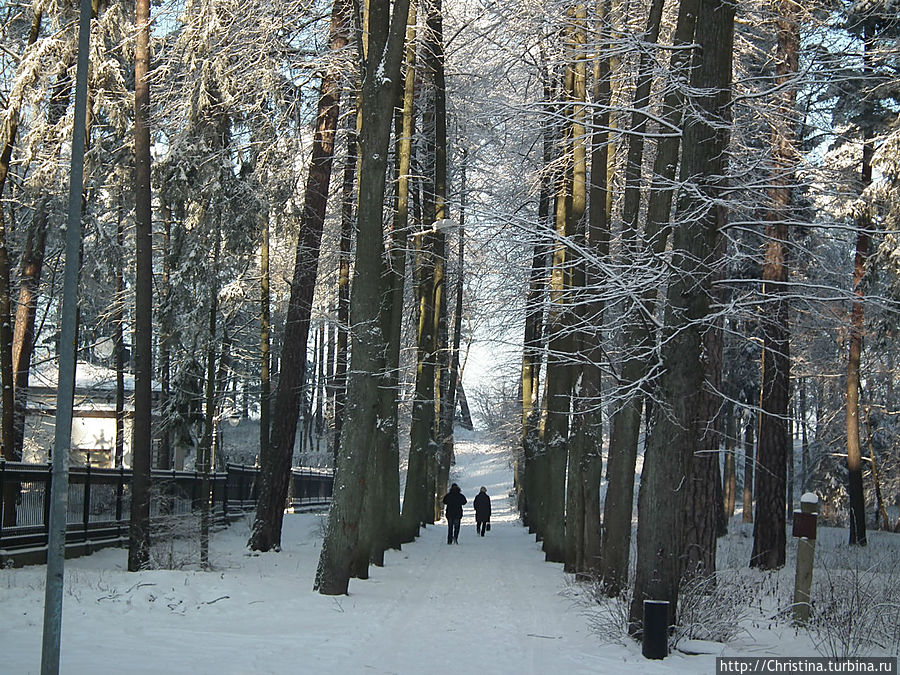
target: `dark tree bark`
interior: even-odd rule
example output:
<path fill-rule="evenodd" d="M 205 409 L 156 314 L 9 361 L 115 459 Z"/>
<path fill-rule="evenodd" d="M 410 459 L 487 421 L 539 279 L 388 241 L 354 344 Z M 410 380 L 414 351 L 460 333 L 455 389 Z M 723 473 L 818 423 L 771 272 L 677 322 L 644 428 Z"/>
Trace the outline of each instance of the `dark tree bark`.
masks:
<path fill-rule="evenodd" d="M 437 312 L 435 292 L 438 283 L 436 255 L 438 243 L 436 233 L 429 229 L 414 238 L 415 261 L 414 290 L 417 308 L 416 353 L 416 376 L 410 430 L 410 446 L 401 520 L 404 541 L 410 541 L 418 534 L 420 526 L 434 521 L 437 453 L 438 449 L 435 438 L 436 419 L 435 415 L 437 352 Z M 434 48 L 432 44 L 428 51 L 429 64 L 423 64 L 424 78 L 431 79 L 432 89 L 430 98 L 423 111 L 423 130 L 426 148 L 426 167 L 422 169 L 424 188 L 423 192 L 422 219 L 424 225 L 429 226 L 435 221 L 437 212 L 434 165 L 435 122 L 434 85 Z"/>
<path fill-rule="evenodd" d="M 316 395 L 315 418 L 316 448 L 316 452 L 318 452 L 322 436 L 325 434 L 325 393 L 326 371 L 326 340 L 327 338 L 325 321 L 319 324 L 318 333 L 318 340 L 316 372 L 316 385 L 315 389 Z"/>
<path fill-rule="evenodd" d="M 854 263 L 853 290 L 855 296 L 851 310 L 846 389 L 846 421 L 847 443 L 848 489 L 850 516 L 849 545 L 867 545 L 865 509 L 865 501 L 862 480 L 862 456 L 860 438 L 859 404 L 861 352 L 865 327 L 862 291 L 860 287 L 865 273 L 866 261 L 868 254 L 868 232 L 872 227 L 871 220 L 866 213 L 856 217 L 857 237 Z"/>
<path fill-rule="evenodd" d="M 549 72 L 544 72 L 544 100 L 548 110 L 543 119 L 543 171 L 538 205 L 537 236 L 533 249 L 528 291 L 526 299 L 522 373 L 522 441 L 521 466 L 517 466 L 516 486 L 519 510 L 530 532 L 542 537 L 539 485 L 540 466 L 543 459 L 539 444 L 540 400 L 540 374 L 542 358 L 542 330 L 544 319 L 544 298 L 546 290 L 546 269 L 549 246 L 544 240 L 552 225 L 550 210 L 553 189 L 555 183 L 553 165 L 554 146 L 557 132 L 554 83 Z"/>
<path fill-rule="evenodd" d="M 13 357 L 13 346 L 14 338 L 12 324 L 10 276 L 11 264 L 8 246 L 9 234 L 5 217 L 5 210 L 0 206 L 0 391 L 0 443 L 3 458 L 12 461 L 19 461 L 21 457 L 21 444 L 17 445 L 16 426 L 15 364 Z M 4 136 L 0 136 L 0 201 L 2 199 L 16 141 L 25 89 L 20 89 L 16 95 L 6 102 Z M 25 52 L 37 41 L 42 20 L 42 11 L 36 11 L 25 46 Z M 14 508 L 6 510 L 16 512 Z"/>
<path fill-rule="evenodd" d="M 152 314 L 153 300 L 151 166 L 149 120 L 150 0 L 137 0 L 136 7 L 137 34 L 135 48 L 135 238 L 136 244 L 134 366 L 134 416 L 133 420 L 131 512 L 128 565 L 129 571 L 138 571 L 149 562 L 150 532 L 150 479 L 152 440 L 152 400 L 151 395 L 152 363 Z"/>
<path fill-rule="evenodd" d="M 347 155 L 344 167 L 342 186 L 341 217 L 341 229 L 339 247 L 339 260 L 337 317 L 338 325 L 335 351 L 334 400 L 334 431 L 332 455 L 335 466 L 338 455 L 343 422 L 347 380 L 348 340 L 350 313 L 350 279 L 352 235 L 354 224 L 354 216 L 357 157 L 357 139 L 355 129 L 350 126 L 357 116 L 348 114 L 347 143 Z"/>
<path fill-rule="evenodd" d="M 736 497 L 736 472 L 735 451 L 739 439 L 735 435 L 739 428 L 736 424 L 734 406 L 730 402 L 725 404 L 724 417 L 725 455 L 723 469 L 723 507 L 726 520 L 730 521 L 734 514 Z"/>
<path fill-rule="evenodd" d="M 163 413 L 159 431 L 159 455 L 157 465 L 159 469 L 175 469 L 172 439 L 172 426 L 169 420 L 169 407 L 171 399 L 171 356 L 172 320 L 170 304 L 171 292 L 171 271 L 170 264 L 172 213 L 167 200 L 161 199 L 161 210 L 163 225 L 162 260 L 162 270 L 160 283 L 161 297 L 159 312 L 159 375 L 160 381 L 159 408 Z M 121 243 L 118 248 L 123 251 Z"/>
<path fill-rule="evenodd" d="M 801 431 L 801 472 L 800 485 L 801 493 L 805 492 L 808 488 L 809 482 L 810 460 L 809 426 L 807 418 L 808 409 L 807 396 L 807 377 L 801 377 L 799 384 L 799 407 L 798 414 Z"/>
<path fill-rule="evenodd" d="M 197 467 L 201 477 L 200 501 L 200 564 L 205 569 L 209 569 L 209 544 L 211 505 L 211 490 L 210 473 L 213 468 L 213 455 L 216 409 L 216 341 L 219 285 L 218 280 L 218 271 L 221 245 L 220 216 L 215 213 L 216 225 L 213 229 L 213 256 L 209 271 L 209 294 L 208 321 L 206 341 L 205 388 L 204 394 L 205 408 L 203 419 L 203 431 L 198 448 Z"/>
<path fill-rule="evenodd" d="M 453 317 L 452 345 L 448 345 L 450 357 L 446 395 L 442 403 L 441 413 L 442 437 L 443 444 L 442 455 L 447 461 L 447 472 L 449 478 L 449 466 L 454 458 L 454 426 L 458 387 L 460 376 L 460 361 L 459 356 L 461 341 L 463 306 L 465 242 L 464 225 L 465 225 L 467 152 L 464 148 L 463 153 L 460 181 L 460 209 L 458 221 L 458 234 L 457 263 L 455 283 L 455 303 Z"/>
<path fill-rule="evenodd" d="M 753 490 L 755 459 L 755 430 L 757 425 L 755 415 L 749 414 L 745 419 L 743 447 L 744 451 L 743 489 L 742 506 L 742 523 L 753 523 Z"/>
<path fill-rule="evenodd" d="M 849 545 L 867 545 L 865 514 L 865 500 L 862 482 L 862 454 L 860 444 L 859 400 L 860 396 L 860 365 L 865 327 L 862 282 L 865 275 L 869 244 L 869 232 L 873 229 L 872 214 L 867 204 L 858 206 L 855 216 L 857 233 L 853 277 L 854 300 L 851 308 L 846 390 L 846 413 L 848 490 L 850 517 Z M 874 148 L 871 138 L 873 132 L 869 126 L 863 128 L 863 153 L 860 179 L 863 190 L 872 182 L 872 160 Z M 872 37 L 871 22 L 866 22 L 864 60 L 867 72 L 872 70 L 869 63 Z"/>
<path fill-rule="evenodd" d="M 423 70 L 431 85 L 425 115 L 433 120 L 433 125 L 426 124 L 426 151 L 433 164 L 433 215 L 429 215 L 426 208 L 426 226 L 447 218 L 447 129 L 443 34 L 442 0 L 428 0 L 424 3 L 426 27 L 423 43 Z M 441 497 L 447 492 L 452 450 L 452 437 L 448 446 L 443 436 L 444 426 L 442 419 L 445 413 L 449 365 L 448 314 L 446 280 L 446 261 L 447 243 L 445 230 L 438 228 L 434 235 L 434 269 L 433 284 L 435 369 L 433 434 L 435 446 L 434 485 L 429 485 L 429 499 L 433 506 L 433 517 L 429 522 L 435 522 L 442 517 Z"/>
<path fill-rule="evenodd" d="M 270 459 L 269 444 L 271 421 L 271 336 L 270 275 L 270 225 L 269 218 L 265 215 L 261 224 L 260 265 L 260 411 L 259 466 L 265 466 Z"/>
<path fill-rule="evenodd" d="M 604 358 L 601 342 L 605 308 L 603 298 L 593 295 L 587 304 L 586 313 L 580 323 L 591 328 L 581 334 L 582 348 L 587 360 L 582 367 L 582 396 L 590 405 L 582 419 L 576 420 L 576 444 L 583 444 L 581 481 L 584 499 L 583 539 L 576 565 L 576 572 L 590 579 L 597 579 L 601 572 L 601 511 L 599 485 L 602 478 L 602 425 L 601 394 L 603 389 L 601 364 Z M 607 178 L 613 153 L 610 152 L 609 111 L 606 107 L 611 99 L 610 64 L 607 57 L 594 61 L 593 101 L 600 106 L 594 113 L 595 128 L 591 138 L 591 162 L 588 201 L 587 244 L 593 260 L 585 268 L 585 289 L 597 288 L 606 274 L 594 261 L 608 261 L 610 245 L 610 213 L 612 204 Z M 599 7 L 604 18 L 609 15 L 609 3 L 604 0 Z"/>
<path fill-rule="evenodd" d="M 115 446 L 115 467 L 122 467 L 124 463 L 125 431 L 125 398 L 124 377 L 125 373 L 124 320 L 125 304 L 124 261 L 124 226 L 121 199 L 120 194 L 119 199 L 117 219 L 116 246 L 115 295 L 113 305 L 113 310 L 111 319 L 113 324 L 113 348 L 116 377 L 115 412 L 116 425 Z"/>
<path fill-rule="evenodd" d="M 21 461 L 25 432 L 28 385 L 31 359 L 34 345 L 34 332 L 38 292 L 43 265 L 46 240 L 47 218 L 47 208 L 46 199 L 40 199 L 28 232 L 21 262 L 19 295 L 13 337 L 12 351 L 13 377 L 15 396 L 14 444 L 9 453 L 4 445 L 2 456 L 6 461 Z M 3 514 L 2 527 L 11 527 L 16 525 L 17 514 L 16 503 L 20 494 L 20 484 L 8 482 L 4 485 L 2 510 Z"/>
<path fill-rule="evenodd" d="M 379 401 L 379 415 L 383 422 L 379 427 L 376 442 L 377 452 L 384 457 L 384 479 L 382 483 L 384 498 L 384 523 L 380 531 L 381 541 L 376 543 L 372 558 L 374 564 L 383 564 L 383 550 L 390 547 L 399 549 L 404 542 L 412 541 L 418 532 L 418 522 L 413 522 L 408 529 L 403 526 L 399 509 L 400 481 L 399 421 L 400 359 L 407 259 L 408 236 L 410 227 L 409 204 L 410 171 L 414 122 L 416 5 L 411 1 L 407 20 L 404 87 L 398 94 L 398 103 L 395 114 L 395 133 L 396 191 L 390 253 L 384 275 L 388 291 L 385 295 L 382 311 L 383 330 L 387 344 L 382 394 Z"/>
<path fill-rule="evenodd" d="M 611 423 L 609 456 L 607 470 L 609 481 L 604 507 L 602 573 L 603 583 L 610 597 L 616 597 L 627 584 L 631 542 L 635 470 L 642 409 L 646 385 L 641 384 L 655 368 L 653 320 L 657 291 L 655 287 L 643 293 L 635 318 L 625 322 L 623 341 L 628 350 L 620 375 L 620 386 L 625 398 L 615 409 Z M 644 231 L 642 258 L 659 269 L 656 259 L 664 252 L 670 233 L 669 220 L 681 137 L 675 133 L 658 140 Z M 686 46 L 692 43 L 699 0 L 681 0 L 673 41 L 670 71 L 677 80 L 687 79 L 690 53 Z M 680 128 L 683 112 L 683 87 L 676 86 L 664 98 L 660 115 L 670 129 Z M 646 413 L 648 425 L 650 414 L 649 409 Z"/>
<path fill-rule="evenodd" d="M 575 488 L 581 491 L 581 514 L 576 520 L 574 571 L 579 578 L 594 579 L 599 576 L 601 552 L 600 507 L 600 483 L 603 472 L 603 419 L 601 406 L 602 376 L 600 365 L 604 357 L 601 346 L 604 306 L 603 299 L 596 292 L 604 277 L 601 265 L 609 256 L 609 204 L 607 186 L 607 176 L 609 157 L 609 110 L 594 111 L 596 127 L 591 139 L 591 184 L 586 186 L 589 209 L 587 223 L 587 249 L 591 252 L 583 268 L 583 283 L 585 298 L 578 306 L 579 350 L 582 355 L 580 396 L 577 400 L 571 444 L 579 461 L 573 473 L 570 456 L 570 475 L 574 478 Z M 594 62 L 594 102 L 602 105 L 610 99 L 609 60 L 597 58 Z"/>
<path fill-rule="evenodd" d="M 34 335 L 38 293 L 44 260 L 49 204 L 49 197 L 43 197 L 38 201 L 27 236 L 20 267 L 20 286 L 13 335 L 12 356 L 15 401 L 14 442 L 11 456 L 21 458 L 24 440 L 30 363 L 34 348 Z M 66 111 L 72 88 L 70 70 L 74 56 L 61 64 L 51 94 L 47 112 L 47 123 L 52 126 L 59 123 Z M 37 22 L 32 27 L 32 36 L 36 36 Z M 5 170 L 0 167 L 0 175 Z"/>
<path fill-rule="evenodd" d="M 290 476 L 290 466 L 304 386 L 307 345 L 320 246 L 326 211 L 334 154 L 334 143 L 339 109 L 341 68 L 336 64 L 330 67 L 321 82 L 311 160 L 307 179 L 288 308 L 283 334 L 280 373 L 276 389 L 267 459 L 261 468 L 261 486 L 253 529 L 248 545 L 251 549 L 263 551 L 280 548 L 282 523 Z M 332 10 L 330 32 L 330 50 L 336 53 L 348 44 L 350 0 L 335 0 Z"/>
<path fill-rule="evenodd" d="M 722 495 L 719 461 L 721 439 L 720 424 L 720 412 L 723 406 L 721 391 L 723 348 L 722 319 L 716 319 L 703 333 L 702 362 L 704 369 L 704 386 L 700 397 L 698 418 L 705 425 L 698 430 L 697 447 L 692 460 L 691 478 L 686 482 L 685 567 L 685 576 L 698 575 L 710 577 L 716 573 L 717 538 L 720 529 L 724 505 Z M 724 236 L 718 240 L 719 249 L 714 256 L 720 260 L 724 258 Z M 713 298 L 721 306 L 722 290 L 713 290 Z M 721 271 L 716 271 L 713 284 L 721 279 Z"/>
<path fill-rule="evenodd" d="M 433 510 L 429 499 L 428 466 L 436 448 L 433 438 L 434 420 L 435 344 L 434 323 L 435 311 L 433 299 L 433 237 L 429 232 L 416 238 L 416 298 L 418 309 L 417 348 L 417 370 L 410 433 L 410 444 L 407 477 L 404 493 L 402 523 L 405 541 L 410 539 L 418 534 L 418 528 L 428 522 Z"/>
<path fill-rule="evenodd" d="M 20 265 L 20 275 L 19 294 L 13 334 L 12 355 L 15 397 L 14 447 L 12 456 L 20 459 L 22 455 L 26 419 L 27 395 L 31 358 L 33 353 L 38 292 L 42 275 L 46 243 L 47 223 L 47 199 L 41 199 L 36 207 L 31 226 L 28 231 Z"/>
<path fill-rule="evenodd" d="M 383 215 L 388 152 L 394 104 L 397 96 L 410 0 L 397 0 L 393 5 L 387 0 L 369 0 L 368 41 L 364 48 L 362 34 L 358 38 L 362 69 L 359 194 L 357 249 L 351 295 L 351 327 L 352 345 L 348 384 L 346 417 L 338 460 L 334 494 L 316 576 L 315 589 L 326 595 L 347 594 L 351 573 L 360 557 L 368 557 L 370 551 L 359 547 L 361 512 L 366 502 L 369 444 L 376 434 L 381 384 L 383 380 L 385 344 L 380 314 L 385 282 L 383 272 Z M 360 16 L 354 21 L 357 31 L 362 26 Z"/>
<path fill-rule="evenodd" d="M 569 421 L 573 380 L 572 352 L 574 347 L 571 326 L 571 255 L 565 238 L 571 234 L 568 214 L 572 206 L 572 182 L 571 169 L 567 168 L 556 195 L 555 217 L 557 238 L 552 252 L 552 264 L 549 287 L 549 305 L 547 323 L 549 342 L 546 371 L 544 406 L 540 429 L 540 450 L 544 455 L 541 460 L 540 488 L 536 492 L 541 515 L 539 535 L 542 539 L 547 562 L 565 562 L 565 488 L 568 451 Z M 567 143 L 571 143 L 571 130 L 567 134 Z M 570 81 L 572 76 L 570 71 L 566 77 Z"/>
<path fill-rule="evenodd" d="M 644 599 L 669 601 L 670 625 L 674 622 L 683 567 L 686 482 L 691 480 L 693 453 L 710 422 L 704 404 L 703 336 L 712 300 L 712 283 L 720 252 L 718 241 L 725 221 L 724 208 L 719 202 L 724 185 L 730 122 L 729 106 L 732 66 L 735 5 L 727 0 L 701 0 L 698 13 L 691 79 L 694 95 L 690 113 L 686 113 L 681 168 L 682 181 L 690 180 L 695 188 L 682 191 L 676 214 L 672 267 L 676 271 L 668 286 L 662 353 L 663 373 L 659 379 L 658 395 L 662 404 L 654 406 L 654 420 L 646 447 L 639 497 L 636 575 L 629 619 L 631 633 L 640 632 Z"/>
<path fill-rule="evenodd" d="M 582 386 L 573 401 L 572 433 L 569 438 L 565 506 L 564 569 L 570 572 L 584 572 L 586 567 L 585 554 L 586 540 L 599 532 L 599 512 L 588 511 L 588 507 L 599 506 L 599 489 L 602 472 L 598 465 L 602 449 L 602 422 L 599 405 L 599 362 L 584 362 L 586 354 L 597 355 L 590 347 L 596 342 L 588 327 L 594 325 L 594 316 L 588 316 L 588 311 L 597 309 L 590 303 L 590 291 L 586 287 L 586 259 L 581 252 L 587 244 L 586 220 L 587 200 L 587 146 L 586 142 L 587 56 L 584 52 L 587 14 L 583 5 L 570 10 L 567 41 L 571 86 L 568 96 L 571 106 L 572 152 L 572 174 L 571 207 L 567 212 L 568 227 L 578 248 L 573 251 L 572 288 L 573 348 L 583 361 L 572 367 Z"/>
<path fill-rule="evenodd" d="M 797 162 L 797 150 L 795 146 L 796 86 L 792 81 L 798 74 L 800 9 L 789 0 L 780 3 L 776 27 L 775 83 L 778 91 L 776 117 L 771 132 L 773 170 L 769 195 L 771 205 L 767 217 L 763 274 L 764 294 L 773 297 L 761 321 L 763 334 L 762 377 L 756 475 L 756 515 L 754 525 L 754 540 L 750 566 L 765 569 L 778 569 L 785 563 L 787 501 L 786 496 L 787 463 L 792 454 L 788 425 L 790 378 L 788 291 L 786 284 L 788 280 L 787 254 L 791 216 L 791 185 Z"/>

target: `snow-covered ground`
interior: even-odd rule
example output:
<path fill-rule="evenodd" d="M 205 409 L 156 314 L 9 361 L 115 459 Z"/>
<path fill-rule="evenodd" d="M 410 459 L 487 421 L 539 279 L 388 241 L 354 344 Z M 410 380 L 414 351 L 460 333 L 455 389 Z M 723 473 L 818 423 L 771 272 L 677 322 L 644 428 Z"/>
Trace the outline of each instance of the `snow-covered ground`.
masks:
<path fill-rule="evenodd" d="M 368 581 L 351 580 L 349 596 L 325 597 L 311 591 L 322 537 L 322 514 L 290 514 L 285 517 L 282 552 L 257 555 L 245 549 L 250 519 L 215 535 L 211 549 L 212 572 L 190 568 L 127 573 L 125 550 L 106 550 L 86 558 L 67 561 L 61 651 L 62 674 L 144 673 L 149 674 L 369 673 L 432 674 L 478 672 L 492 674 L 559 673 L 715 673 L 715 655 L 818 655 L 810 638 L 785 623 L 766 618 L 767 607 L 745 621 L 738 636 L 728 644 L 684 643 L 709 653 L 691 656 L 677 651 L 661 662 L 642 659 L 639 644 L 597 632 L 597 611 L 557 564 L 545 563 L 538 544 L 521 526 L 510 502 L 511 472 L 505 453 L 475 436 L 457 442 L 458 460 L 452 476 L 469 499 L 458 546 L 447 546 L 445 524 L 427 528 L 416 542 L 386 554 L 384 568 L 372 568 Z M 0 672 L 21 674 L 39 672 L 45 567 L 0 570 Z M 471 501 L 484 484 L 493 501 L 492 531 L 483 538 L 476 536 Z M 790 569 L 773 582 L 789 594 Z M 746 568 L 738 553 L 721 561 Z"/>

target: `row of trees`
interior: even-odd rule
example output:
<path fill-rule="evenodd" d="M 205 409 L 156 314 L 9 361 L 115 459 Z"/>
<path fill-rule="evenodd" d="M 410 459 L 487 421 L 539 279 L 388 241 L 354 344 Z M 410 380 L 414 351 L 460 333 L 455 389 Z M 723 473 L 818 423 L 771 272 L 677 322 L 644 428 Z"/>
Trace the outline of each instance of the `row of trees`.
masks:
<path fill-rule="evenodd" d="M 518 502 L 528 525 L 542 541 L 547 557 L 579 575 L 600 579 L 611 596 L 631 587 L 631 630 L 639 631 L 644 598 L 668 600 L 674 622 L 680 584 L 686 576 L 716 572 L 716 536 L 723 533 L 736 489 L 734 453 L 743 426 L 747 441 L 744 517 L 754 524 L 751 566 L 775 570 L 785 563 L 786 519 L 795 498 L 792 422 L 803 432 L 802 487 L 822 492 L 832 516 L 849 512 L 850 544 L 867 543 L 862 461 L 868 458 L 878 490 L 886 479 L 874 471 L 880 461 L 896 467 L 894 432 L 893 368 L 879 365 L 889 355 L 881 331 L 896 322 L 895 270 L 868 257 L 870 241 L 877 241 L 878 261 L 896 255 L 892 148 L 895 136 L 896 18 L 880 4 L 798 6 L 795 2 L 742 6 L 739 24 L 731 2 L 681 0 L 674 8 L 651 2 L 642 27 L 628 21 L 615 3 L 575 4 L 559 15 L 539 53 L 544 93 L 542 170 L 526 308 L 521 376 L 522 446 L 517 469 Z M 640 474 L 636 560 L 630 561 L 635 474 L 642 421 L 646 425 Z M 609 440 L 604 499 L 601 504 L 601 440 L 607 419 Z M 819 467 L 812 466 L 807 434 L 814 426 Z M 877 426 L 861 427 L 862 410 L 879 411 Z M 859 374 L 866 357 L 871 360 L 868 382 Z M 840 432 L 831 417 L 838 415 L 847 422 Z M 543 58 L 556 46 L 559 58 Z M 869 458 L 861 449 L 868 434 Z M 807 394 L 815 381 L 815 403 Z"/>
<path fill-rule="evenodd" d="M 261 495 L 249 547 L 277 550 L 297 425 L 316 365 L 333 428 L 337 486 L 315 585 L 321 593 L 337 593 L 436 518 L 450 472 L 463 320 L 483 334 L 491 330 L 521 348 L 516 485 L 520 511 L 552 560 L 583 577 L 600 577 L 610 595 L 633 588 L 632 623 L 637 628 L 643 598 L 669 599 L 674 613 L 682 576 L 715 571 L 715 543 L 742 483 L 746 519 L 755 499 L 753 565 L 768 570 L 785 563 L 785 519 L 797 487 L 819 490 L 835 514 L 852 513 L 851 541 L 865 543 L 866 491 L 896 484 L 892 337 L 896 326 L 896 21 L 887 4 L 732 4 L 723 0 L 651 1 L 639 11 L 613 0 L 592 3 L 526 0 L 504 6 L 428 1 L 198 0 L 155 7 L 151 31 L 147 13 L 97 1 L 94 11 L 79 347 L 88 354 L 99 337 L 111 334 L 120 381 L 117 412 L 126 415 L 122 379 L 132 357 L 135 376 L 135 470 L 148 476 L 154 439 L 157 465 L 169 466 L 177 448 L 207 474 L 214 463 L 216 426 L 237 383 L 255 399 L 260 419 Z M 75 50 L 72 7 L 37 2 L 32 5 L 3 4 L 0 307 L 13 330 L 0 334 L 3 457 L 21 457 L 29 364 L 35 346 L 54 338 L 62 158 L 71 132 L 70 95 Z M 145 565 L 150 526 L 135 507 L 131 569 Z M 466 260 L 468 309 L 461 304 L 462 218 L 477 224 Z M 635 478 L 644 430 L 636 559 L 630 560 Z M 161 415 L 151 426 L 150 376 L 160 382 Z M 792 427 L 803 438 L 799 478 L 793 475 Z M 864 483 L 863 459 L 878 477 L 879 483 Z M 448 240 L 458 240 L 459 261 L 451 265 Z M 312 322 L 331 327 L 310 340 Z M 409 451 L 400 451 L 408 419 Z M 137 482 L 137 507 L 148 484 Z"/>
<path fill-rule="evenodd" d="M 402 347 L 411 295 L 406 248 L 415 247 L 416 343 L 413 448 L 405 518 L 384 529 L 385 541 L 411 540 L 422 523 L 432 522 L 449 473 L 459 360 L 448 348 L 461 334 L 461 285 L 456 284 L 455 322 L 447 298 L 446 122 L 440 6 L 419 7 L 420 37 L 416 40 L 417 8 L 338 1 L 329 7 L 314 3 L 241 5 L 213 1 L 160 6 L 151 34 L 146 6 L 130 17 L 120 6 L 94 5 L 88 169 L 84 193 L 85 236 L 79 345 L 82 357 L 96 357 L 94 345 L 113 335 L 112 365 L 119 369 L 117 463 L 123 459 L 124 373 L 133 366 L 135 381 L 133 460 L 136 472 L 148 480 L 151 462 L 167 468 L 176 454 L 186 454 L 204 475 L 212 470 L 218 419 L 233 412 L 234 381 L 259 392 L 261 496 L 250 547 L 261 550 L 277 549 L 298 418 L 311 380 L 307 346 L 312 318 L 331 325 L 326 359 L 324 330 L 316 360 L 327 387 L 337 455 L 340 437 L 351 449 L 378 438 L 376 474 L 394 466 L 393 493 L 399 504 L 399 400 L 408 358 Z M 49 206 L 41 219 L 32 195 L 64 183 L 54 158 L 66 149 L 68 87 L 54 87 L 47 61 L 65 49 L 60 78 L 70 78 L 74 56 L 71 8 L 54 6 L 42 27 L 42 7 L 7 6 L 8 49 L 6 118 L 21 122 L 28 135 L 6 134 L 6 159 L 15 176 L 12 197 L 4 204 L 25 264 L 34 228 L 45 227 L 41 246 L 58 247 L 58 237 L 45 222 L 56 213 Z M 145 506 L 149 481 L 136 481 L 130 568 L 145 566 L 150 534 Z M 21 406 L 19 442 L 4 443 L 4 458 L 21 458 L 28 365 L 26 355 L 15 391 Z M 43 314 L 52 340 L 56 312 L 51 285 L 30 307 Z M 390 247 L 384 248 L 382 231 L 388 187 L 395 204 Z M 161 414 L 151 427 L 150 366 L 160 386 Z M 330 189 L 337 147 L 343 147 L 341 188 Z M 378 407 L 358 402 L 360 387 L 381 391 Z M 203 519 L 201 556 L 206 563 L 208 527 Z M 292 268 L 281 250 L 295 241 Z M 349 372 L 351 398 L 343 400 Z"/>

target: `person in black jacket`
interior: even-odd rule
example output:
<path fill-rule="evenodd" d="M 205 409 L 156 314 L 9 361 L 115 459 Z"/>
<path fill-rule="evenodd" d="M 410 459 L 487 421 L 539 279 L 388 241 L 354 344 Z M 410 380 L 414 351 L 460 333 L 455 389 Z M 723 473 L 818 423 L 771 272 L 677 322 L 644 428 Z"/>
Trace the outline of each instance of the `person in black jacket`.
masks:
<path fill-rule="evenodd" d="M 487 494 L 486 487 L 482 486 L 479 493 L 474 499 L 473 505 L 474 505 L 476 520 L 476 528 L 480 536 L 484 536 L 486 527 L 490 520 L 491 510 L 491 502 L 490 498 Z"/>
<path fill-rule="evenodd" d="M 462 506 L 467 503 L 467 500 L 456 483 L 453 483 L 449 491 L 443 498 L 443 502 L 446 506 L 446 515 L 448 522 L 448 533 L 447 544 L 458 543 L 458 539 L 463 511 Z"/>

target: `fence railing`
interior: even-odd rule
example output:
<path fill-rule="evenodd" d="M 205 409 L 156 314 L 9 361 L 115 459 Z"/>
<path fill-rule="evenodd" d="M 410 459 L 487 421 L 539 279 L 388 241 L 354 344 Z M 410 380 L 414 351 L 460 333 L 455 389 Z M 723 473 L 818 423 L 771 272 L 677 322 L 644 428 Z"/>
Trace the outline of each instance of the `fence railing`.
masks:
<path fill-rule="evenodd" d="M 127 541 L 130 516 L 130 487 L 132 474 L 130 469 L 93 468 L 89 466 L 69 468 L 66 544 L 68 555 L 78 555 L 103 547 Z M 15 554 L 31 553 L 37 561 L 46 554 L 50 502 L 51 466 L 0 461 L 0 564 L 5 564 Z M 225 471 L 210 474 L 211 512 L 216 523 L 226 523 L 257 506 L 259 467 L 228 464 Z M 166 516 L 187 515 L 200 510 L 202 476 L 199 472 L 153 470 L 151 474 L 151 519 Z M 287 506 L 294 508 L 306 505 L 326 504 L 331 500 L 334 474 L 329 470 L 292 468 Z"/>

